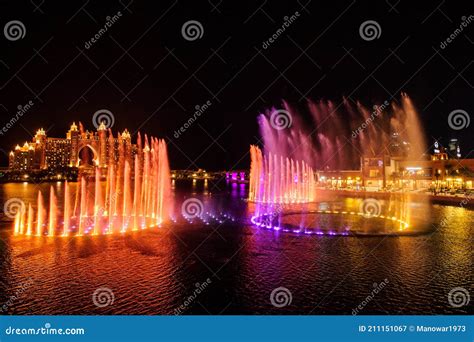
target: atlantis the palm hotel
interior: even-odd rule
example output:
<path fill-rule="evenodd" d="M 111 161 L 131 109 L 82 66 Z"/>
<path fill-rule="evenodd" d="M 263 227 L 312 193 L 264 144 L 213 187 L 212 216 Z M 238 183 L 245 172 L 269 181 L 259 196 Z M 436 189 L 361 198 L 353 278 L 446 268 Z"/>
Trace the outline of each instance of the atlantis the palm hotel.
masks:
<path fill-rule="evenodd" d="M 67 133 L 65 138 L 48 137 L 46 133 L 43 129 L 39 129 L 36 133 L 31 142 L 25 142 L 23 146 L 17 145 L 14 150 L 9 153 L 9 171 L 26 172 L 45 170 L 58 170 L 70 168 L 78 168 L 90 161 L 92 165 L 104 168 L 110 163 L 117 161 L 119 148 L 123 149 L 125 158 L 131 162 L 136 152 L 137 146 L 131 142 L 131 134 L 126 130 L 121 133 L 116 137 L 111 136 L 105 124 L 103 123 L 97 127 L 97 132 L 79 129 L 74 122 Z M 87 161 L 82 158 L 85 152 L 90 152 L 91 160 Z"/>
<path fill-rule="evenodd" d="M 440 141 L 434 141 L 432 153 L 423 160 L 410 161 L 406 159 L 406 153 L 399 153 L 400 149 L 391 145 L 390 154 L 376 157 L 361 157 L 361 168 L 357 170 L 318 171 L 317 175 L 320 186 L 333 189 L 346 189 L 376 191 L 413 191 L 458 192 L 473 189 L 474 173 L 474 159 L 462 159 L 460 143 L 457 139 L 451 139 L 442 145 Z"/>

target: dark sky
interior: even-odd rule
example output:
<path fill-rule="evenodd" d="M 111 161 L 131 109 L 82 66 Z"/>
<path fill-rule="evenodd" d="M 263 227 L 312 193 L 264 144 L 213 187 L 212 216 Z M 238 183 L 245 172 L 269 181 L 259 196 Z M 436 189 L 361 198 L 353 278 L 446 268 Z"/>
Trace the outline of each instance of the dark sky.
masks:
<path fill-rule="evenodd" d="M 392 98 L 397 100 L 401 91 L 408 92 L 419 110 L 429 138 L 460 138 L 463 156 L 474 148 L 472 139 L 474 123 L 461 130 L 450 129 L 447 118 L 451 111 L 461 109 L 473 116 L 474 80 L 474 20 L 442 50 L 440 46 L 472 12 L 467 3 L 429 2 L 423 6 L 411 1 L 285 1 L 190 1 L 186 2 L 146 1 L 1 1 L 0 14 L 1 28 L 14 19 L 22 22 L 27 32 L 22 39 L 11 41 L 0 35 L 0 113 L 3 127 L 14 115 L 17 107 L 33 101 L 34 105 L 1 139 L 1 148 L 6 151 L 30 138 L 35 129 L 43 125 L 50 136 L 63 136 L 72 121 L 79 121 L 93 130 L 92 117 L 97 110 L 106 109 L 113 113 L 115 120 L 114 130 L 140 131 L 168 139 L 171 168 L 204 168 L 209 169 L 248 168 L 248 145 L 257 141 L 258 131 L 256 116 L 266 108 L 280 105 L 282 98 L 302 107 L 307 99 L 330 99 L 339 103 L 344 95 L 367 104 Z M 380 38 L 368 41 L 361 38 L 358 27 L 367 20 L 375 20 L 381 28 Z M 195 106 L 208 102 L 213 103 L 186 132 L 177 139 L 173 135 L 193 114 Z M 203 28 L 202 38 L 191 41 L 184 39 L 181 31 L 183 24 L 191 20 L 199 21 Z M 123 15 L 87 50 L 84 45 L 105 25 L 107 16 L 114 16 L 119 10 Z M 296 10 L 301 14 L 266 50 L 262 46 Z M 1 165 L 7 165 L 6 154 L 1 154 Z"/>

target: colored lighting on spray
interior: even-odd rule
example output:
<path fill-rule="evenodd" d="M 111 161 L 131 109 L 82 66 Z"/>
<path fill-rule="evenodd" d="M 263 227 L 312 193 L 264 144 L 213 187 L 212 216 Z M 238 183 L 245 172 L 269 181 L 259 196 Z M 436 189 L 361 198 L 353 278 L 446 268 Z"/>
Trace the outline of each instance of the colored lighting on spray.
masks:
<path fill-rule="evenodd" d="M 258 147 L 252 145 L 250 148 L 251 159 L 250 178 L 249 201 L 260 203 L 287 204 L 292 203 L 305 203 L 314 201 L 314 197 L 316 185 L 313 169 L 307 165 L 304 161 L 298 161 L 273 154 L 264 155 Z"/>
<path fill-rule="evenodd" d="M 159 226 L 162 222 L 168 218 L 168 198 L 170 194 L 170 173 L 165 140 L 145 137 L 143 146 L 139 135 L 137 141 L 137 152 L 133 158 L 130 151 L 126 151 L 124 144 L 119 144 L 118 161 L 109 165 L 106 170 L 95 167 L 95 175 L 92 180 L 82 177 L 74 197 L 71 193 L 70 184 L 66 182 L 64 188 L 63 206 L 62 210 L 58 210 L 58 199 L 52 186 L 49 193 L 49 202 L 45 204 L 43 193 L 39 190 L 35 213 L 31 203 L 27 204 L 28 209 L 17 213 L 14 222 L 14 234 L 19 235 L 28 235 L 45 236 L 98 235 L 120 233 Z M 103 171 L 106 172 L 104 189 L 101 182 Z M 110 139 L 111 149 L 114 140 Z M 58 223 L 61 218 L 63 223 Z"/>

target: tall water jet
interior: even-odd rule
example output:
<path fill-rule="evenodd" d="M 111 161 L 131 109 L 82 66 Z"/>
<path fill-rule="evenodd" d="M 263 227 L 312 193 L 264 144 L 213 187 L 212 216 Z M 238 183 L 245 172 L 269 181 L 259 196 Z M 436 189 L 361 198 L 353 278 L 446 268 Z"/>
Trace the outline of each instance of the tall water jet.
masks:
<path fill-rule="evenodd" d="M 140 162 L 138 156 L 135 156 L 135 162 L 134 168 L 135 170 L 134 185 L 133 212 L 133 216 L 134 220 L 133 225 L 133 230 L 138 230 L 138 222 L 140 210 L 140 208 L 139 204 L 141 196 L 140 187 Z"/>
<path fill-rule="evenodd" d="M 49 211 L 49 223 L 48 234 L 49 234 L 53 235 L 56 228 L 57 222 L 57 205 L 55 193 L 53 186 L 51 186 L 50 189 Z"/>
<path fill-rule="evenodd" d="M 124 178 L 123 176 L 124 182 L 123 188 L 124 190 L 123 197 L 123 201 L 122 212 L 124 217 L 127 218 L 123 223 L 122 228 L 122 232 L 125 232 L 127 229 L 129 224 L 128 219 L 130 215 L 130 166 L 128 161 L 125 162 L 124 173 Z"/>
<path fill-rule="evenodd" d="M 31 202 L 28 206 L 28 214 L 27 225 L 27 229 L 26 233 L 27 235 L 31 235 L 33 231 L 33 227 L 34 211 L 32 207 Z"/>
<path fill-rule="evenodd" d="M 114 167 L 113 165 L 109 167 L 109 172 L 107 180 L 107 184 L 109 184 L 108 207 L 108 221 L 109 223 L 108 228 L 108 232 L 111 233 L 114 231 L 114 225 L 115 209 L 116 197 L 117 195 L 115 187 L 115 174 Z"/>
<path fill-rule="evenodd" d="M 16 235 L 21 234 L 21 214 L 19 210 L 15 215 L 14 224 L 14 234 Z"/>
<path fill-rule="evenodd" d="M 62 235 L 65 236 L 68 234 L 70 227 L 70 191 L 68 182 L 66 180 L 64 188 L 64 210 L 63 208 L 64 216 L 63 232 Z"/>
<path fill-rule="evenodd" d="M 43 232 L 43 226 L 45 217 L 43 196 L 41 191 L 39 191 L 38 194 L 37 204 L 38 206 L 37 211 L 36 231 L 36 235 L 40 236 Z"/>
<path fill-rule="evenodd" d="M 82 177 L 80 183 L 80 197 L 79 218 L 79 230 L 78 235 L 83 235 L 85 230 L 84 226 L 87 215 L 87 199 L 86 182 L 84 178 L 85 177 Z"/>
<path fill-rule="evenodd" d="M 427 145 L 425 137 L 423 131 L 419 116 L 411 100 L 407 94 L 403 92 L 402 97 L 402 103 L 403 109 L 406 114 L 406 119 L 405 130 L 407 138 L 411 145 L 408 154 L 408 160 L 420 160 L 427 151 Z"/>
<path fill-rule="evenodd" d="M 95 179 L 95 183 L 94 200 L 95 198 L 94 207 L 94 229 L 93 234 L 96 235 L 99 233 L 100 227 L 100 220 L 102 216 L 103 212 L 102 195 L 101 186 L 100 179 L 101 181 L 101 176 L 100 169 L 96 167 Z"/>

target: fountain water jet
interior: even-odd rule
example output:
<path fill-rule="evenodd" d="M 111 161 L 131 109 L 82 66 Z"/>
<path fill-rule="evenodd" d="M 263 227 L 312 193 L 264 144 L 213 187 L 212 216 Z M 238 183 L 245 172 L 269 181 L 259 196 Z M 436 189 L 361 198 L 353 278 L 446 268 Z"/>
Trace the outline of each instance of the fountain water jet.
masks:
<path fill-rule="evenodd" d="M 398 104 L 385 101 L 380 105 L 374 105 L 372 110 L 358 102 L 353 104 L 346 98 L 337 106 L 331 101 L 308 101 L 308 110 L 301 113 L 284 101 L 281 109 L 273 108 L 258 116 L 258 120 L 264 148 L 263 154 L 258 147 L 251 146 L 251 163 L 249 200 L 257 203 L 251 220 L 255 225 L 285 231 L 282 219 L 298 203 L 308 203 L 297 208 L 301 221 L 311 213 L 317 216 L 324 213 L 339 216 L 356 215 L 366 219 L 366 213 L 347 210 L 317 210 L 307 202 L 315 201 L 316 184 L 311 179 L 307 188 L 292 183 L 295 171 L 300 176 L 301 170 L 313 174 L 313 168 L 320 171 L 360 170 L 362 180 L 365 171 L 361 162 L 386 160 L 390 156 L 390 165 L 387 170 L 383 164 L 383 186 L 386 186 L 386 171 L 397 170 L 396 165 L 399 160 L 419 161 L 424 159 L 426 143 L 418 114 L 410 98 L 404 92 Z M 387 211 L 376 217 L 397 223 L 393 228 L 397 231 L 406 230 L 410 225 L 410 195 L 387 193 L 387 206 L 382 209 L 382 201 L 379 201 L 380 210 Z M 282 114 L 287 116 L 286 120 L 276 121 L 273 118 L 281 118 Z M 426 205 L 426 200 L 422 201 L 421 205 Z M 282 122 L 291 124 L 281 126 Z M 325 235 L 320 230 L 318 235 Z M 300 226 L 296 231 L 302 231 Z M 392 206 L 393 202 L 399 205 Z"/>
<path fill-rule="evenodd" d="M 124 233 L 128 231 L 158 226 L 168 218 L 168 199 L 171 189 L 169 163 L 164 140 L 145 136 L 144 148 L 142 148 L 140 135 L 137 140 L 137 149 L 133 152 L 126 149 L 122 145 L 118 147 L 119 154 L 117 162 L 110 162 L 115 160 L 114 155 L 109 156 L 109 163 L 105 178 L 101 168 L 95 166 L 95 175 L 90 179 L 86 176 L 82 176 L 76 188 L 74 207 L 71 213 L 71 183 L 64 182 L 64 189 L 63 208 L 59 210 L 57 197 L 53 187 L 50 188 L 48 207 L 45 205 L 42 192 L 38 192 L 36 221 L 34 221 L 34 212 L 32 204 L 28 202 L 28 211 L 17 213 L 14 223 L 14 231 L 16 235 L 22 234 L 33 235 L 33 226 L 36 227 L 34 235 L 41 236 L 45 235 L 50 236 L 89 235 L 97 235 L 118 232 Z M 133 169 L 130 162 L 134 156 Z M 57 218 L 63 218 L 62 224 Z M 118 139 L 120 145 L 122 140 Z"/>
<path fill-rule="evenodd" d="M 290 203 L 302 203 L 314 201 L 315 182 L 313 170 L 303 161 L 298 161 L 269 153 L 265 156 L 257 146 L 250 146 L 251 161 L 249 191 L 249 200 L 261 203 L 275 203 L 279 204 Z"/>

